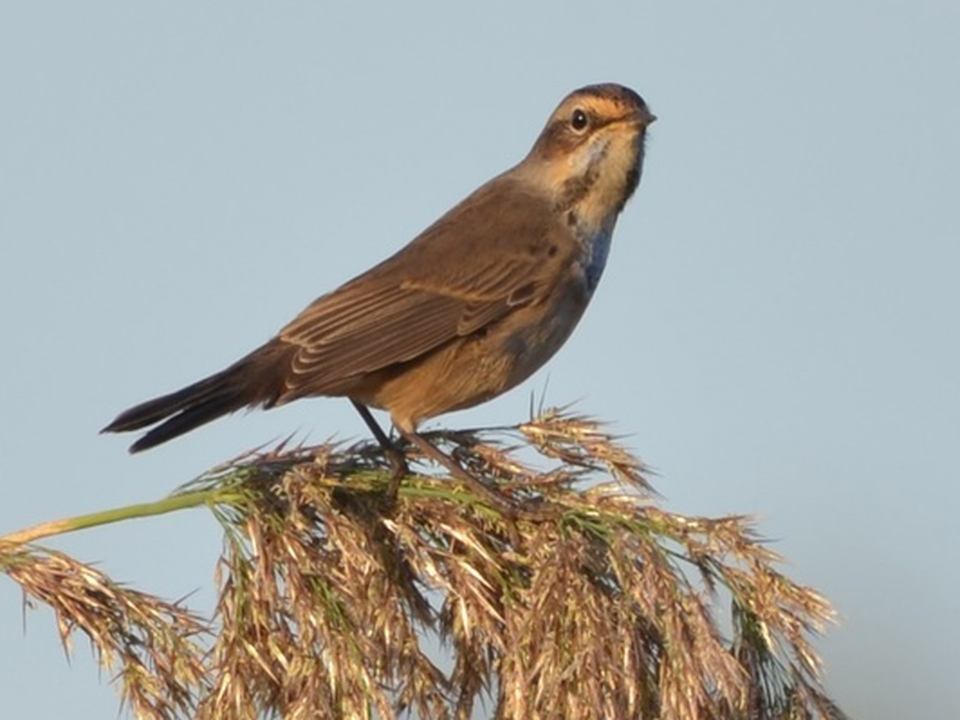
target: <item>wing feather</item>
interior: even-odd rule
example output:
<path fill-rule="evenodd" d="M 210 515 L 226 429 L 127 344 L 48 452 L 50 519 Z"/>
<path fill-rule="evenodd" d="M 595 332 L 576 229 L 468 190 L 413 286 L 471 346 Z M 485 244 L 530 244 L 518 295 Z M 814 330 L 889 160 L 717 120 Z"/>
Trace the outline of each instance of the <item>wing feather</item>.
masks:
<path fill-rule="evenodd" d="M 292 360 L 294 372 L 287 382 L 290 395 L 320 392 L 349 378 L 414 359 L 460 337 L 466 336 L 498 321 L 522 305 L 538 301 L 557 280 L 559 266 L 572 261 L 577 250 L 568 230 L 555 221 L 555 212 L 545 199 L 525 193 L 522 187 L 505 175 L 488 183 L 391 258 L 333 292 L 316 300 L 280 332 L 280 340 L 296 348 Z"/>

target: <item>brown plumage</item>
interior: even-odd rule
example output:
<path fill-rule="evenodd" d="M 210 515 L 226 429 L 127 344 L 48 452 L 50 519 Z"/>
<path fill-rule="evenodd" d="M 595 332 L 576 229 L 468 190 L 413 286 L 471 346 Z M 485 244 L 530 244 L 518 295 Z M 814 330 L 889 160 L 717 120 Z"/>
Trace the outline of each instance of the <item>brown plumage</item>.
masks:
<path fill-rule="evenodd" d="M 420 444 L 415 427 L 426 418 L 481 403 L 515 386 L 539 368 L 567 339 L 586 307 L 601 272 L 617 216 L 639 182 L 646 126 L 654 119 L 638 94 L 619 85 L 588 86 L 571 94 L 556 109 L 528 156 L 518 165 L 484 185 L 393 256 L 334 291 L 317 299 L 270 341 L 226 369 L 181 390 L 140 404 L 119 415 L 104 432 L 123 432 L 155 426 L 130 447 L 134 452 L 155 446 L 225 414 L 247 406 L 273 407 L 311 396 L 345 396 L 362 405 L 386 409 L 400 432 Z"/>

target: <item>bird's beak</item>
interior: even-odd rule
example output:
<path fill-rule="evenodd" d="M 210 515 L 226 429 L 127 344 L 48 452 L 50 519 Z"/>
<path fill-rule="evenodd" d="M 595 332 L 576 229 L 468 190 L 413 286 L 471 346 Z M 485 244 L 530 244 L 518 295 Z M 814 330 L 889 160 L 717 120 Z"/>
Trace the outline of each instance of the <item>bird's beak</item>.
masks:
<path fill-rule="evenodd" d="M 657 117 L 648 110 L 644 108 L 638 113 L 638 117 L 637 119 L 638 123 L 644 126 L 648 126 L 657 120 Z"/>
<path fill-rule="evenodd" d="M 645 108 L 640 108 L 633 111 L 621 119 L 619 123 L 644 129 L 657 120 L 657 117 Z"/>

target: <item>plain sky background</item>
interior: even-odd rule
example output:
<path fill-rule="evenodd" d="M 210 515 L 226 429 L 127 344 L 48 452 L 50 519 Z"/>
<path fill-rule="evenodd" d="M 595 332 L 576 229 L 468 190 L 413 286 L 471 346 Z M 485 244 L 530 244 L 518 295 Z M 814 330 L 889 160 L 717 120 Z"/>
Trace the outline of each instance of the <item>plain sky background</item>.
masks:
<path fill-rule="evenodd" d="M 429 427 L 506 424 L 526 419 L 532 393 L 606 419 L 652 467 L 669 509 L 691 514 L 754 513 L 760 530 L 789 561 L 784 571 L 831 597 L 843 622 L 821 642 L 829 691 L 859 719 L 958 718 L 960 502 L 960 5 L 955 1 L 397 3 L 87 2 L 5 2 L 0 9 L 0 443 L 3 466 L 0 534 L 46 520 L 160 497 L 222 459 L 293 432 L 314 440 L 361 437 L 366 430 L 345 400 L 318 400 L 228 419 L 143 456 L 127 456 L 128 438 L 96 434 L 120 409 L 218 370 L 266 339 L 308 302 L 395 251 L 475 187 L 522 158 L 560 98 L 583 84 L 612 80 L 638 89 L 660 119 L 651 129 L 643 184 L 621 219 L 604 279 L 579 329 L 554 360 L 523 387 L 478 409 L 441 418 Z M 81 638 L 71 661 L 65 661 L 48 611 L 22 613 L 19 588 L 0 577 L 0 717 L 115 718 L 117 697 Z M 210 609 L 220 538 L 215 520 L 200 510 L 60 538 L 50 543 L 136 587 Z"/>

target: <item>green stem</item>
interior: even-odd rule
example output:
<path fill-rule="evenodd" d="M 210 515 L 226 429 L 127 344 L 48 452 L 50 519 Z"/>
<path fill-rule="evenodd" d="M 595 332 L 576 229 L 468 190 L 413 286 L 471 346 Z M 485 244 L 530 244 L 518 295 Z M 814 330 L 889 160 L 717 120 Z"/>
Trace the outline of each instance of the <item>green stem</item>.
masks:
<path fill-rule="evenodd" d="M 221 488 L 214 488 L 175 494 L 154 502 L 140 503 L 43 523 L 21 530 L 0 537 L 0 544 L 10 544 L 19 545 L 35 541 L 39 539 L 136 518 L 160 515 L 188 508 L 211 504 L 224 499 L 227 493 Z"/>

